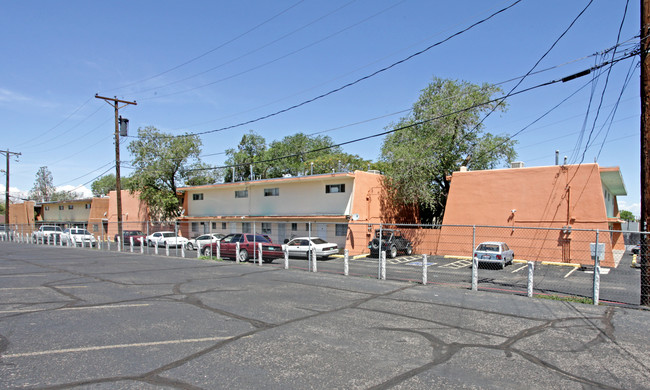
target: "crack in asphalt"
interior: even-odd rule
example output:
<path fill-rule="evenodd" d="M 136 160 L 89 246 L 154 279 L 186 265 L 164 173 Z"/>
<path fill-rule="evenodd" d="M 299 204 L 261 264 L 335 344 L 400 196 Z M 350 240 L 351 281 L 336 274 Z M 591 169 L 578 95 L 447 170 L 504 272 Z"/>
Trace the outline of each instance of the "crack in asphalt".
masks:
<path fill-rule="evenodd" d="M 152 271 L 145 270 L 109 273 L 89 274 L 26 260 L 17 260 L 33 266 L 40 267 L 60 273 L 66 273 L 76 276 L 62 280 L 70 281 L 82 278 L 123 286 L 170 286 L 170 293 L 92 305 L 79 305 L 83 299 L 56 286 L 61 281 L 44 283 L 43 286 L 69 299 L 58 303 L 64 303 L 62 307 L 43 309 L 43 311 L 51 311 L 67 307 L 90 307 L 132 302 L 168 300 L 190 305 L 199 309 L 249 323 L 255 329 L 221 341 L 150 371 L 139 375 L 109 377 L 38 387 L 38 389 L 65 389 L 82 386 L 123 381 L 132 381 L 180 389 L 196 390 L 201 388 L 179 380 L 161 376 L 161 374 L 218 350 L 243 338 L 271 329 L 350 309 L 380 313 L 411 320 L 422 321 L 438 325 L 438 329 L 453 329 L 478 335 L 505 338 L 503 342 L 496 344 L 446 342 L 429 332 L 412 328 L 380 327 L 374 329 L 394 333 L 400 332 L 414 334 L 427 340 L 432 350 L 432 360 L 420 366 L 392 377 L 370 388 L 375 389 L 385 389 L 395 386 L 448 361 L 466 348 L 482 348 L 502 351 L 507 357 L 517 355 L 541 368 L 554 372 L 580 385 L 611 389 L 613 387 L 567 371 L 516 347 L 518 342 L 554 329 L 562 328 L 572 321 L 582 321 L 585 328 L 597 332 L 594 337 L 574 351 L 583 352 L 602 344 L 610 342 L 624 350 L 615 340 L 613 319 L 616 311 L 613 307 L 607 308 L 603 316 L 589 316 L 581 315 L 545 320 L 537 318 L 470 308 L 462 309 L 476 312 L 539 322 L 539 324 L 521 330 L 510 337 L 489 332 L 475 330 L 460 326 L 453 326 L 443 322 L 389 311 L 362 307 L 363 304 L 382 299 L 435 306 L 458 307 L 452 305 L 397 298 L 392 295 L 419 286 L 410 284 L 379 293 L 373 293 L 349 289 L 280 280 L 284 283 L 302 285 L 352 293 L 364 296 L 329 310 L 304 309 L 312 313 L 276 324 L 243 316 L 207 305 L 197 295 L 224 291 L 229 292 L 242 291 L 237 289 L 208 289 L 183 293 L 183 285 L 201 280 L 213 280 L 226 278 L 255 276 L 261 273 L 280 272 L 280 268 L 253 270 L 220 277 L 193 278 L 174 283 L 127 283 L 110 279 L 109 276 Z M 0 334 L 0 357 L 10 345 L 8 338 Z M 215 267 L 212 263 L 209 267 L 192 267 L 170 268 L 166 271 Z M 237 266 L 231 263 L 218 266 Z M 637 362 L 646 368 L 643 362 Z"/>

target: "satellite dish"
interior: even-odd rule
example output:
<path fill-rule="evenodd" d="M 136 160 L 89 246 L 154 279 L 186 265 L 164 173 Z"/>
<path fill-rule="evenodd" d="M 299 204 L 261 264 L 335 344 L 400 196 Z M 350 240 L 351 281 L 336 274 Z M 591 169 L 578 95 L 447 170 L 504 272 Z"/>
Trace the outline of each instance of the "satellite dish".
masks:
<path fill-rule="evenodd" d="M 355 214 L 357 213 L 353 214 L 351 217 L 351 220 L 355 221 L 359 219 L 360 215 L 359 217 L 359 214 Z"/>

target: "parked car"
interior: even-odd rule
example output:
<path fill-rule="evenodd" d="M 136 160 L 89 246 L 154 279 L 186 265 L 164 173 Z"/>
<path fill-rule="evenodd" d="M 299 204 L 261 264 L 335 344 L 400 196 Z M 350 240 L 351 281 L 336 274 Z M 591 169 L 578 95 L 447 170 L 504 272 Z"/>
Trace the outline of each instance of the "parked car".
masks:
<path fill-rule="evenodd" d="M 224 234 L 216 233 L 210 234 L 204 234 L 197 237 L 189 240 L 186 244 L 186 250 L 192 250 L 202 248 L 206 245 L 217 242 L 226 236 Z"/>
<path fill-rule="evenodd" d="M 178 247 L 186 245 L 188 239 L 177 235 L 171 231 L 163 231 L 159 232 L 156 232 L 146 237 L 146 239 L 148 246 L 155 246 L 164 247 L 168 245 L 170 247 Z"/>
<path fill-rule="evenodd" d="M 49 236 L 52 243 L 59 243 L 61 239 L 61 235 L 63 234 L 63 230 L 59 226 L 51 225 L 41 225 L 38 230 L 33 232 L 32 237 L 35 242 L 41 242 L 46 243 L 48 240 Z"/>
<path fill-rule="evenodd" d="M 63 231 L 62 239 L 67 245 L 82 246 L 87 246 L 91 247 L 96 245 L 96 240 L 94 236 L 87 230 L 83 228 L 68 228 Z"/>
<path fill-rule="evenodd" d="M 476 247 L 473 254 L 474 258 L 480 262 L 495 263 L 500 265 L 501 269 L 505 268 L 506 264 L 512 264 L 514 257 L 514 253 L 505 242 L 483 242 Z"/>
<path fill-rule="evenodd" d="M 236 246 L 238 242 L 240 246 L 239 261 L 247 261 L 251 258 L 257 258 L 258 246 L 262 242 L 262 258 L 265 263 L 270 263 L 275 259 L 284 257 L 283 251 L 281 245 L 272 243 L 270 239 L 261 234 L 246 234 L 234 233 L 226 236 L 217 243 L 208 244 L 201 248 L 202 255 L 210 256 L 217 253 L 217 244 L 219 244 L 221 257 L 228 258 L 236 258 Z"/>
<path fill-rule="evenodd" d="M 123 238 L 122 242 L 126 245 L 130 245 L 131 238 L 133 238 L 133 245 L 138 246 L 142 245 L 146 240 L 146 235 L 142 231 L 138 230 L 123 230 Z M 115 234 L 114 241 L 116 242 L 118 238 L 118 234 Z"/>
<path fill-rule="evenodd" d="M 631 249 L 631 253 L 634 254 L 638 255 L 640 252 L 640 245 L 636 245 Z"/>
<path fill-rule="evenodd" d="M 283 248 L 287 248 L 290 256 L 309 257 L 310 251 L 313 250 L 316 252 L 316 257 L 325 259 L 330 256 L 338 253 L 338 248 L 337 244 L 328 242 L 318 237 L 296 237 L 287 242 L 287 244 L 283 245 Z"/>
<path fill-rule="evenodd" d="M 413 247 L 411 241 L 404 237 L 403 236 L 400 230 L 388 229 L 381 229 L 381 241 L 380 238 L 380 231 L 376 229 L 374 238 L 369 242 L 368 247 L 370 250 L 370 256 L 374 257 L 378 257 L 381 251 L 386 251 L 388 257 L 395 258 L 400 253 L 407 255 L 411 255 L 413 252 Z M 381 250 L 380 247 L 380 240 L 381 242 Z"/>
<path fill-rule="evenodd" d="M 6 240 L 11 237 L 11 232 L 12 234 L 10 227 L 6 225 L 0 225 L 0 239 L 2 239 Z"/>

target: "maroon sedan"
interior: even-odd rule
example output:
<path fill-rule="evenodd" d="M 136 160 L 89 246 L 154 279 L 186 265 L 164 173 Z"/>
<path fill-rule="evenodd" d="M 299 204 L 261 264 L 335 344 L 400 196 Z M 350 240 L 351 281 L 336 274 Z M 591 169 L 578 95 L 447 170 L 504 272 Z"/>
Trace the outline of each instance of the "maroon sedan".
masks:
<path fill-rule="evenodd" d="M 262 243 L 262 258 L 265 263 L 269 263 L 276 259 L 285 257 L 281 245 L 272 243 L 268 237 L 258 234 L 247 234 L 235 233 L 226 236 L 218 243 L 214 243 L 206 245 L 201 249 L 202 254 L 206 256 L 211 256 L 217 253 L 217 245 L 220 244 L 220 256 L 226 258 L 236 258 L 236 247 L 238 242 L 240 247 L 239 254 L 239 261 L 248 261 L 251 257 L 256 259 L 259 248 L 259 244 Z"/>
<path fill-rule="evenodd" d="M 132 236 L 133 240 L 134 246 L 138 246 L 142 245 L 143 242 L 145 242 L 145 235 L 142 231 L 136 230 L 125 230 L 124 229 L 123 234 L 124 239 L 122 240 L 125 246 L 126 245 L 130 245 L 130 239 Z M 118 238 L 118 234 L 117 233 L 114 238 L 116 242 Z"/>

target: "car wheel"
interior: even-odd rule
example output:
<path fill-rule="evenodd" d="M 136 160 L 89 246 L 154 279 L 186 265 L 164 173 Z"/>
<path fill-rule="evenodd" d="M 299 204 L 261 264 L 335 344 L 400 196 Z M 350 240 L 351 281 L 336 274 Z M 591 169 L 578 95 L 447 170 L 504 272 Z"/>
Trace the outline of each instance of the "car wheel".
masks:
<path fill-rule="evenodd" d="M 375 238 L 371 241 L 371 245 L 374 250 L 375 248 L 375 250 L 379 248 L 379 240 L 376 238 Z"/>
<path fill-rule="evenodd" d="M 500 264 L 500 268 L 503 269 L 505 269 L 506 264 L 506 260 L 504 259 Z"/>
<path fill-rule="evenodd" d="M 412 256 L 413 250 L 412 248 L 411 245 L 407 245 L 406 250 L 406 255 L 410 256 L 411 254 Z"/>
<path fill-rule="evenodd" d="M 189 241 L 186 245 L 186 249 L 189 250 L 194 250 L 194 247 L 192 243 L 190 242 Z"/>
<path fill-rule="evenodd" d="M 247 250 L 245 249 L 241 249 L 239 253 L 239 260 L 243 262 L 245 262 L 249 260 L 249 255 Z"/>
<path fill-rule="evenodd" d="M 203 253 L 205 256 L 212 257 L 212 248 L 210 246 L 206 246 L 203 251 Z"/>
<path fill-rule="evenodd" d="M 397 256 L 397 249 L 395 245 L 392 245 L 390 249 L 390 258 L 396 258 Z"/>

